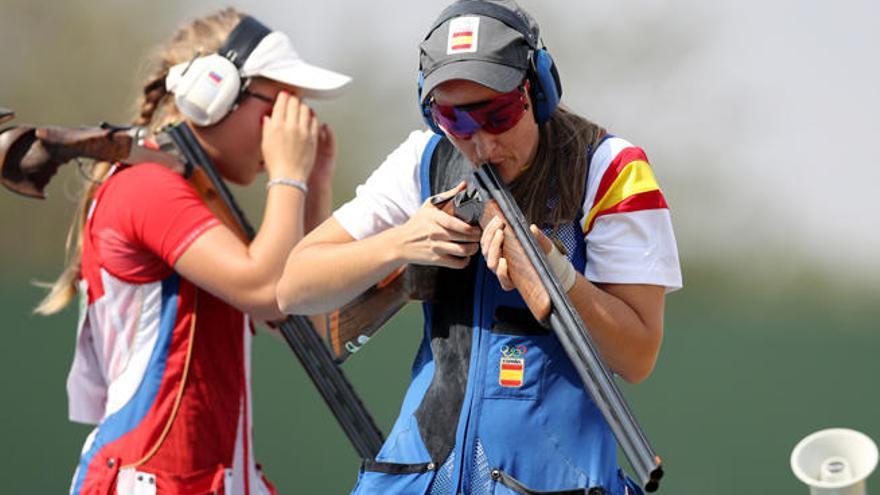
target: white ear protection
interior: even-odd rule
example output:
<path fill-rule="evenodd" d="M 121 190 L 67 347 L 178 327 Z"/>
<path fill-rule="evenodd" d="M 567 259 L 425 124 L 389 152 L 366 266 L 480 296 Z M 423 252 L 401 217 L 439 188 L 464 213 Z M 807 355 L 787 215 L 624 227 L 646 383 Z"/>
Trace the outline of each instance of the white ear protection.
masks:
<path fill-rule="evenodd" d="M 166 78 L 166 89 L 175 95 L 175 102 L 180 112 L 197 126 L 210 126 L 220 121 L 234 108 L 242 89 L 242 79 L 240 69 L 250 54 L 257 45 L 271 30 L 252 17 L 247 16 L 243 18 L 227 38 L 217 53 L 195 58 L 189 62 L 177 65 L 171 68 Z"/>
<path fill-rule="evenodd" d="M 180 112 L 198 126 L 210 126 L 220 121 L 232 108 L 239 95 L 241 84 L 241 79 L 237 68 L 227 59 L 218 54 L 212 54 L 204 57 L 199 57 L 188 63 L 172 67 L 166 79 L 166 88 L 175 95 L 175 102 Z"/>

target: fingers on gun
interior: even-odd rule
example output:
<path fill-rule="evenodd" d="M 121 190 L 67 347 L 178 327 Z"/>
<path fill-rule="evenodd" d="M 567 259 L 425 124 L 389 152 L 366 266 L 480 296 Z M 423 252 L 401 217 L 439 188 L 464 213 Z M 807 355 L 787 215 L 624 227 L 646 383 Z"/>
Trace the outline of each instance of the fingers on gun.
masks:
<path fill-rule="evenodd" d="M 490 268 L 493 268 L 496 264 L 490 262 L 490 258 L 498 258 L 501 254 L 501 248 L 503 245 L 503 234 L 506 224 L 498 217 L 493 217 L 483 230 L 480 241 L 483 256 L 486 258 Z"/>
<path fill-rule="evenodd" d="M 515 288 L 513 283 L 509 276 L 507 263 L 506 259 L 502 257 L 498 262 L 498 266 L 495 272 L 501 286 L 505 291 L 509 291 Z"/>
<path fill-rule="evenodd" d="M 436 257 L 432 260 L 432 264 L 449 268 L 460 269 L 466 267 L 470 261 L 470 257 L 476 250 L 476 243 L 464 244 L 448 241 L 435 241 L 432 245 L 432 250 Z"/>
<path fill-rule="evenodd" d="M 465 189 L 467 185 L 466 181 L 461 181 L 454 187 L 446 191 L 437 194 L 427 199 L 425 203 L 430 203 L 436 205 L 443 203 L 453 198 L 457 194 Z"/>
<path fill-rule="evenodd" d="M 481 235 L 481 228 L 471 225 L 462 220 L 439 209 L 435 209 L 432 214 L 434 222 L 438 225 L 443 228 L 449 239 L 459 242 L 474 243 L 479 242 Z"/>
<path fill-rule="evenodd" d="M 467 265 L 471 256 L 480 248 L 478 243 L 480 234 L 479 229 L 464 222 L 436 208 L 428 213 L 432 226 L 427 236 L 430 243 L 430 249 L 434 256 L 431 262 L 437 265 L 452 268 L 462 268 Z"/>
<path fill-rule="evenodd" d="M 514 288 L 513 284 L 509 277 L 507 260 L 503 255 L 504 238 L 506 225 L 502 219 L 498 217 L 494 217 L 486 226 L 481 241 L 481 245 L 482 253 L 490 270 L 495 273 L 503 289 L 508 291 Z"/>

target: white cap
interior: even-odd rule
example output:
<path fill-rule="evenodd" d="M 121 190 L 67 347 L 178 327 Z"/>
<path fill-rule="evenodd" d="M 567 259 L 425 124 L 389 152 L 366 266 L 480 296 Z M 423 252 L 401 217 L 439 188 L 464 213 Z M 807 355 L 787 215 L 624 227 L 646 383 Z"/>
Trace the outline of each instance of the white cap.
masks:
<path fill-rule="evenodd" d="M 312 98 L 333 98 L 339 95 L 347 84 L 351 81 L 351 77 L 312 65 L 303 60 L 294 49 L 290 39 L 287 35 L 279 31 L 273 31 L 264 37 L 257 45 L 247 58 L 240 71 L 241 77 L 253 77 L 258 76 L 301 88 L 304 96 Z"/>

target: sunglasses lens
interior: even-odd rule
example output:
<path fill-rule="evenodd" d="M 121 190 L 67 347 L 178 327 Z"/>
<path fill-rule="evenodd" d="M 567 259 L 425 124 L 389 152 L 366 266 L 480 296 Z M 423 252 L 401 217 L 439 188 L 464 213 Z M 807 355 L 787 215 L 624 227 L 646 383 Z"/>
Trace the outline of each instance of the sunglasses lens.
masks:
<path fill-rule="evenodd" d="M 489 105 L 493 108 L 486 108 L 482 117 L 483 129 L 492 134 L 501 134 L 513 128 L 519 121 L 524 114 L 525 107 L 520 97 L 516 97 L 503 101 L 493 101 L 493 104 L 497 102 L 497 105 Z"/>
<path fill-rule="evenodd" d="M 501 134 L 513 128 L 525 113 L 525 105 L 523 92 L 520 88 L 499 96 L 487 102 L 474 105 L 466 105 L 461 107 L 432 103 L 431 112 L 435 122 L 451 135 L 460 139 L 468 139 L 481 128 L 491 134 Z"/>
<path fill-rule="evenodd" d="M 435 122 L 453 136 L 460 139 L 466 139 L 470 137 L 480 128 L 480 124 L 472 118 L 469 113 L 450 105 L 444 105 L 432 104 L 431 109 Z"/>

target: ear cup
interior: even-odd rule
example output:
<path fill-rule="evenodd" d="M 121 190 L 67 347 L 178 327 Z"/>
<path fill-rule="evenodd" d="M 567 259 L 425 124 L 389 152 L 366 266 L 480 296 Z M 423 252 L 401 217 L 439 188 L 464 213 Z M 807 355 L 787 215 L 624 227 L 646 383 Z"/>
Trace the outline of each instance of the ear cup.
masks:
<path fill-rule="evenodd" d="M 172 68 L 166 81 L 168 89 L 175 94 L 175 102 L 181 113 L 195 124 L 201 126 L 210 126 L 220 121 L 232 108 L 239 94 L 241 80 L 236 66 L 226 58 L 218 54 L 214 54 L 197 58 L 190 63 Z"/>
<path fill-rule="evenodd" d="M 558 72 L 552 58 L 547 50 L 542 48 L 534 52 L 532 63 L 532 88 L 531 95 L 534 107 L 536 120 L 539 124 L 549 120 L 560 101 L 562 90 Z"/>
<path fill-rule="evenodd" d="M 426 125 L 435 133 L 441 135 L 445 135 L 439 127 L 434 120 L 431 112 L 429 99 L 422 101 L 422 91 L 424 80 L 423 74 L 420 70 L 418 78 L 417 93 L 417 102 L 418 102 L 421 115 Z"/>

